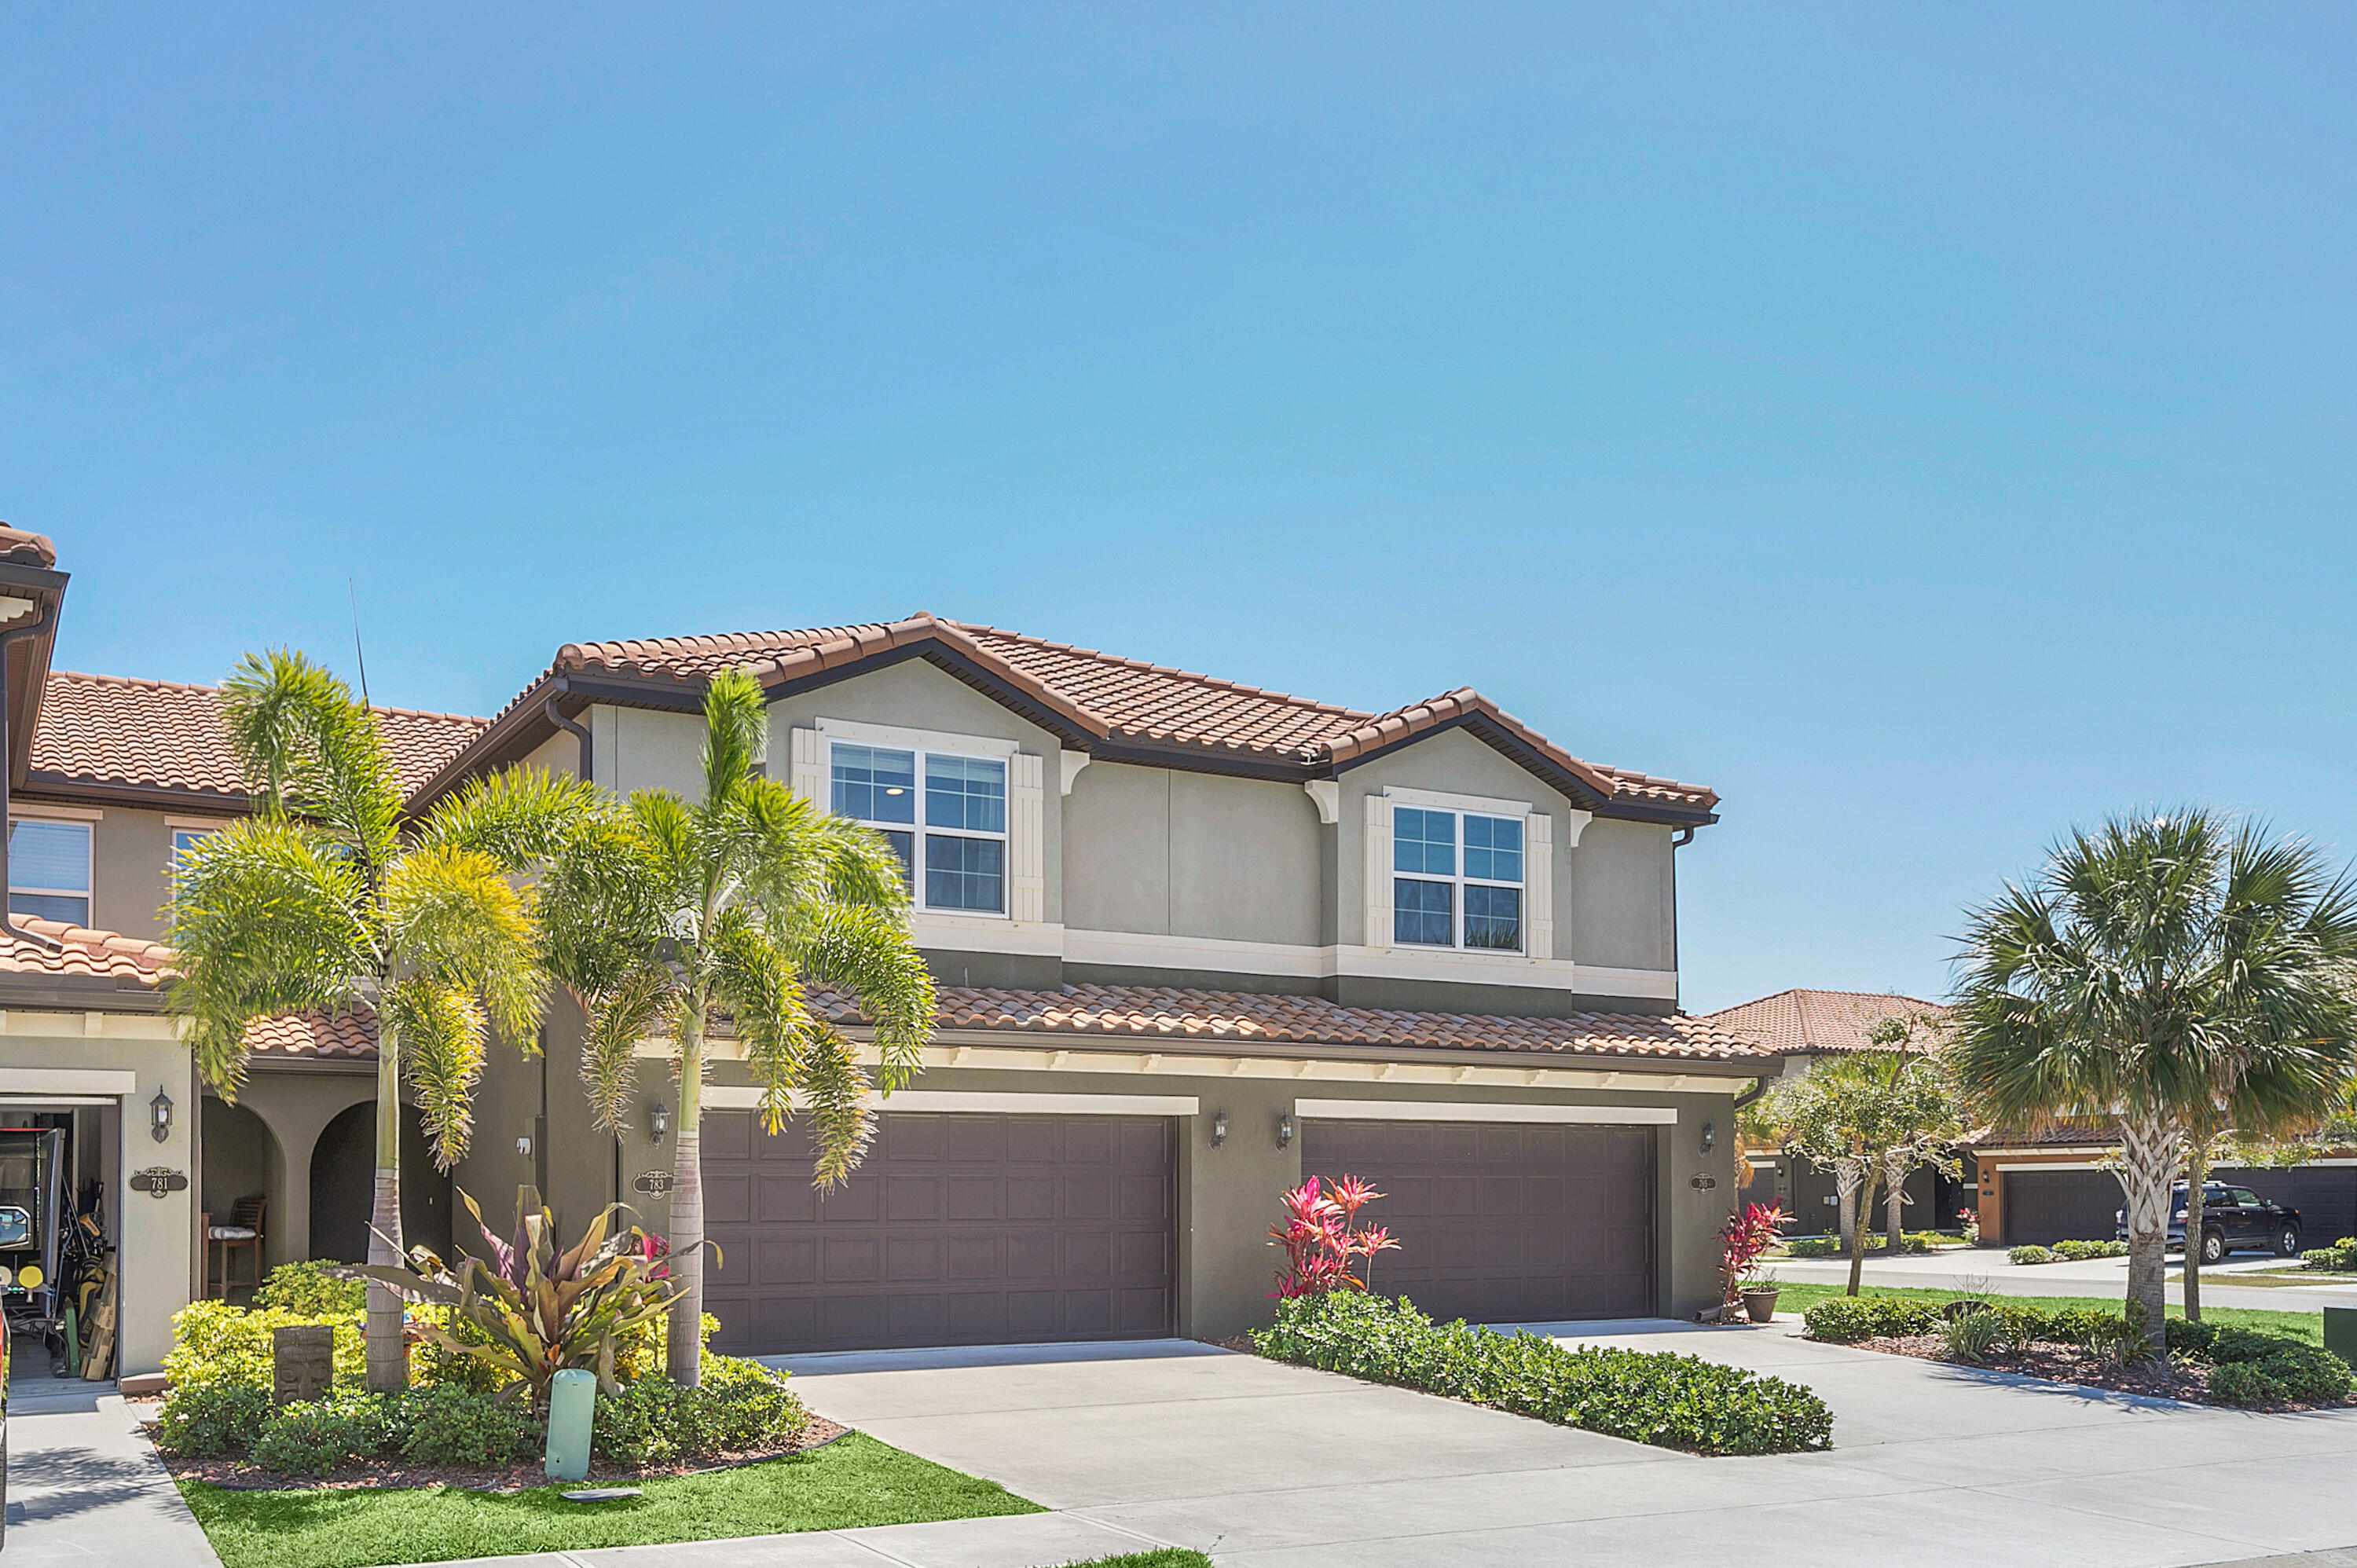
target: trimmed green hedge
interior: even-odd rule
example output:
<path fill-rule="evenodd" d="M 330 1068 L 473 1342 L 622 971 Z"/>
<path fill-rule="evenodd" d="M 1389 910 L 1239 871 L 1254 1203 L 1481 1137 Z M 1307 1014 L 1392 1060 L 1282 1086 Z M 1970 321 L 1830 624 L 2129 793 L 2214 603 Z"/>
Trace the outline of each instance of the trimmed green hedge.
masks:
<path fill-rule="evenodd" d="M 2341 1273 L 2357 1272 L 2357 1238 L 2341 1238 L 2330 1247 L 2303 1251 L 2300 1255 L 2304 1266 L 2309 1270 Z"/>
<path fill-rule="evenodd" d="M 1282 1301 L 1273 1327 L 1250 1336 L 1264 1357 L 1448 1397 L 1647 1444 L 1708 1455 L 1752 1455 L 1830 1448 L 1831 1411 L 1807 1388 L 1688 1356 L 1592 1347 L 1574 1350 L 1527 1331 L 1510 1336 L 1459 1321 L 1437 1326 L 1404 1299 L 1337 1292 Z"/>

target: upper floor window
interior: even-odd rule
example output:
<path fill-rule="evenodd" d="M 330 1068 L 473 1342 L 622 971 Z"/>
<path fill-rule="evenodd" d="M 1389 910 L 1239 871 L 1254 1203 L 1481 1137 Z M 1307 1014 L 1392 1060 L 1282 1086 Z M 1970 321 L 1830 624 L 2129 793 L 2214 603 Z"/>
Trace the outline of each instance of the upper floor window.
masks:
<path fill-rule="evenodd" d="M 87 928 L 91 917 L 91 831 L 89 823 L 23 819 L 10 822 L 8 846 L 9 875 L 8 903 L 11 914 L 52 919 Z"/>
<path fill-rule="evenodd" d="M 1006 912 L 1006 761 L 930 751 L 836 742 L 831 747 L 831 810 L 879 830 L 898 854 L 917 901 L 926 909 L 994 913 Z M 920 779 L 922 782 L 921 822 L 918 805 Z"/>
<path fill-rule="evenodd" d="M 1394 942 L 1504 951 L 1523 950 L 1523 823 L 1517 818 L 1401 806 L 1393 811 Z"/>
<path fill-rule="evenodd" d="M 197 843 L 218 830 L 205 829 L 174 828 L 171 836 L 171 866 L 176 872 L 182 864 L 188 850 Z"/>

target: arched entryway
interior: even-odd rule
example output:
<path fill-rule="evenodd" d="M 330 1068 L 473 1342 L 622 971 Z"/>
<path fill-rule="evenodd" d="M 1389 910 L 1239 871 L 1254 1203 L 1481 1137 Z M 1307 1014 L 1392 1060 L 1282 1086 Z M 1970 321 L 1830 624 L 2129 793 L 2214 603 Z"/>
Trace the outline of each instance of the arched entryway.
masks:
<path fill-rule="evenodd" d="M 309 1256 L 316 1260 L 352 1262 L 366 1260 L 374 1161 L 375 1103 L 369 1101 L 350 1106 L 327 1123 L 314 1148 L 309 1176 L 311 1203 Z M 435 1169 L 416 1110 L 404 1106 L 402 1178 L 403 1245 L 425 1245 L 447 1257 L 451 1240 L 451 1185 L 449 1176 Z"/>
<path fill-rule="evenodd" d="M 266 1239 L 283 1216 L 286 1165 L 278 1141 L 264 1120 L 250 1109 L 207 1094 L 202 1099 L 200 1207 L 212 1227 L 229 1227 L 242 1201 L 258 1197 L 265 1200 L 260 1229 Z M 221 1287 L 211 1282 L 226 1279 L 232 1294 L 242 1302 L 265 1269 L 261 1249 L 240 1246 L 227 1254 L 208 1237 L 205 1264 L 208 1294 Z"/>

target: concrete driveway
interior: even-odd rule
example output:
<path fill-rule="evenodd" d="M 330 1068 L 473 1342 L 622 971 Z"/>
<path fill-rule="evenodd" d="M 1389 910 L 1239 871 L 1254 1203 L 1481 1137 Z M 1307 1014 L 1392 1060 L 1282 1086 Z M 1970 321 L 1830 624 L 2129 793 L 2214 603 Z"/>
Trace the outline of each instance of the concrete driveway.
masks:
<path fill-rule="evenodd" d="M 2165 1568 L 2337 1548 L 2357 1541 L 2357 1414 L 2254 1415 L 2122 1397 L 1806 1342 L 1792 1325 L 1731 1331 L 1652 1322 L 1558 1326 L 1566 1337 L 1699 1355 L 1809 1383 L 1836 1412 L 1835 1452 L 1744 1459 L 1700 1459 L 1181 1342 L 1007 1352 L 919 1352 L 786 1359 L 812 1407 L 928 1457 L 992 1477 L 1089 1527 L 1211 1551 L 1226 1568 L 1552 1563 L 1759 1568 L 1759 1563 Z"/>

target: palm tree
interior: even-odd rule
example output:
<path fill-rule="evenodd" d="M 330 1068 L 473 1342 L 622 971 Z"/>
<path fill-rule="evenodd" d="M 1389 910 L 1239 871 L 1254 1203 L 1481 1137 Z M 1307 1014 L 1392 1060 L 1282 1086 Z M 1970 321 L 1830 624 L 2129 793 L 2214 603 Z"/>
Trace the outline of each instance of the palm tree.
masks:
<path fill-rule="evenodd" d="M 533 768 L 476 782 L 416 823 L 404 823 L 400 790 L 373 714 L 336 677 L 298 652 L 245 658 L 221 688 L 227 732 L 250 779 L 254 815 L 197 842 L 177 869 L 166 918 L 180 975 L 168 994 L 205 1078 L 231 1101 L 244 1078 L 244 1032 L 255 1019 L 299 1010 L 371 1010 L 379 1026 L 376 1150 L 369 1262 L 384 1266 L 401 1260 L 399 1165 L 403 1084 L 414 1093 L 437 1165 L 446 1170 L 465 1153 L 490 1031 L 532 1053 L 545 991 L 531 896 L 514 877 L 547 855 L 596 800 L 591 789 Z M 370 1387 L 393 1391 L 407 1385 L 402 1302 L 387 1288 L 370 1285 L 365 1352 Z"/>
<path fill-rule="evenodd" d="M 663 790 L 639 791 L 603 811 L 553 865 L 544 891 L 548 966 L 579 1001 L 587 1022 L 582 1069 L 596 1124 L 619 1131 L 630 1102 L 638 1045 L 651 1036 L 666 1036 L 678 1088 L 670 1241 L 674 1270 L 684 1283 L 667 1322 L 666 1364 L 673 1380 L 693 1386 L 700 1376 L 704 1218 L 700 1165 L 700 1117 L 709 1036 L 723 1014 L 732 1022 L 773 1133 L 802 1101 L 814 1133 L 816 1185 L 838 1184 L 860 1160 L 870 1135 L 869 1080 L 850 1042 L 807 1006 L 805 982 L 848 992 L 873 1024 L 880 1088 L 888 1094 L 915 1073 L 933 1026 L 933 983 L 906 929 L 909 895 L 899 859 L 879 834 L 827 812 L 760 774 L 767 733 L 766 697 L 749 672 L 730 669 L 712 677 L 704 698 L 703 800 L 693 804 Z"/>
<path fill-rule="evenodd" d="M 1970 915 L 1947 1060 L 1970 1100 L 1992 1120 L 2031 1128 L 2068 1115 L 2113 1121 L 2120 1133 L 2129 1254 L 2128 1302 L 2155 1344 L 2162 1338 L 2168 1199 L 2189 1136 L 2207 1143 L 2222 1124 L 2261 1134 L 2318 1121 L 2329 1112 L 2357 1065 L 2357 1005 L 2352 999 L 2352 963 L 2357 963 L 2357 892 L 2305 843 L 2270 839 L 2264 825 L 2190 809 L 2168 815 L 2109 820 L 2095 833 L 2075 831 L 2051 851 L 2039 876 Z M 2189 1192 L 2188 1303 L 2198 1309 L 2200 1185 Z"/>

